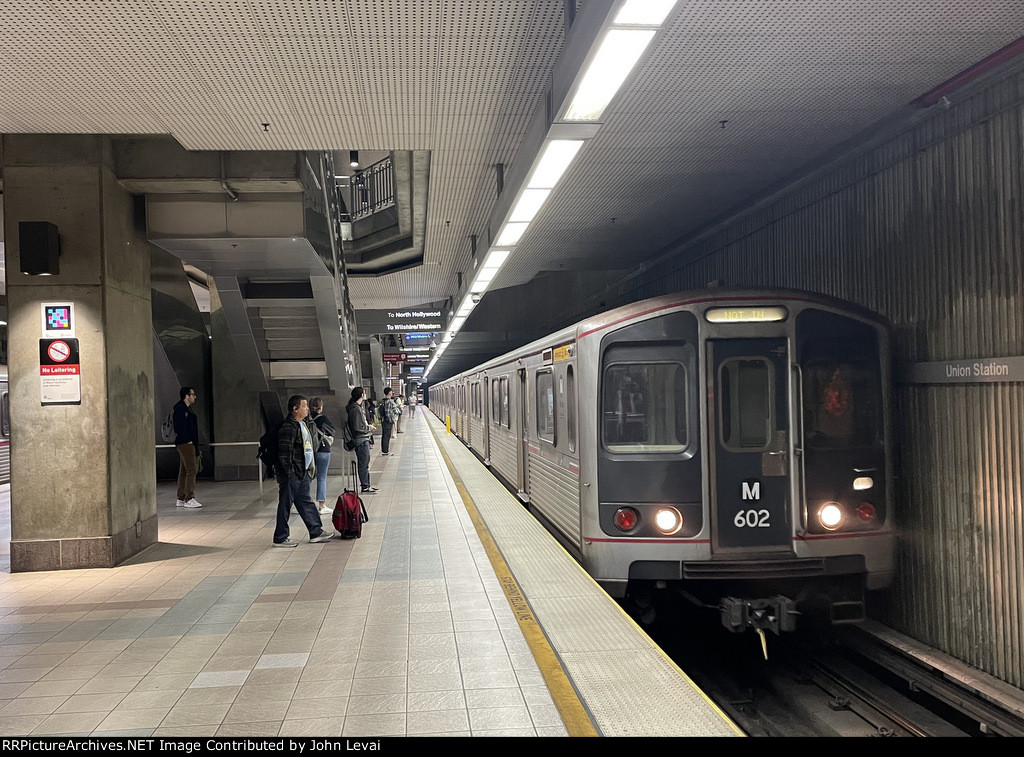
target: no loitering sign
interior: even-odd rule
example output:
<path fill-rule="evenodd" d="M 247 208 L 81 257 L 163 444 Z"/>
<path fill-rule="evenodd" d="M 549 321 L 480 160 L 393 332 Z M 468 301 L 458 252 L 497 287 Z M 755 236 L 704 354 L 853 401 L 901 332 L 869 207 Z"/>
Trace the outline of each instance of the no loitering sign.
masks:
<path fill-rule="evenodd" d="M 64 405 L 81 404 L 81 396 L 79 342 L 77 338 L 62 337 L 60 338 L 40 339 L 40 387 L 41 405 Z"/>

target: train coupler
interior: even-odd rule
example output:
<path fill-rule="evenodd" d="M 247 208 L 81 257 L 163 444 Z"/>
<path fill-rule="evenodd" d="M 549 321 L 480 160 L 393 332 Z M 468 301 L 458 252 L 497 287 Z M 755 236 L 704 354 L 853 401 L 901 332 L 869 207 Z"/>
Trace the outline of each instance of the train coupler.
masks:
<path fill-rule="evenodd" d="M 720 604 L 722 624 L 731 632 L 741 632 L 749 628 L 761 631 L 771 631 L 778 635 L 782 633 L 795 631 L 797 617 L 800 613 L 795 609 L 795 601 L 781 595 L 767 599 L 747 600 L 734 597 L 723 597 Z"/>

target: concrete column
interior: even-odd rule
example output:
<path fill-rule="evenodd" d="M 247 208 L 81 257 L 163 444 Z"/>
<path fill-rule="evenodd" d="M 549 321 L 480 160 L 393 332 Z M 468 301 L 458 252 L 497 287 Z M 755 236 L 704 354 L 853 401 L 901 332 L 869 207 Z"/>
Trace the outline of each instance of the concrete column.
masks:
<path fill-rule="evenodd" d="M 113 173 L 109 138 L 94 136 L 6 135 L 2 143 L 10 362 L 10 404 L 12 428 L 11 571 L 51 570 L 114 566 L 157 540 L 153 397 L 153 338 L 150 295 L 150 255 L 148 243 L 136 224 L 132 196 L 119 186 Z M 43 302 L 73 302 L 81 360 L 81 405 L 41 405 L 40 389 L 41 306 Z M 58 276 L 30 276 L 20 273 L 19 221 L 47 221 L 58 226 L 62 251 Z"/>
<path fill-rule="evenodd" d="M 209 283 L 212 336 L 213 437 L 217 443 L 258 441 L 264 432 L 264 425 L 261 417 L 259 394 L 253 390 L 247 378 L 254 369 L 262 370 L 261 365 L 244 366 L 238 354 L 230 323 L 216 282 L 210 276 Z M 216 461 L 214 473 L 216 480 L 257 480 L 262 468 L 256 458 L 257 446 L 218 446 L 213 454 Z"/>

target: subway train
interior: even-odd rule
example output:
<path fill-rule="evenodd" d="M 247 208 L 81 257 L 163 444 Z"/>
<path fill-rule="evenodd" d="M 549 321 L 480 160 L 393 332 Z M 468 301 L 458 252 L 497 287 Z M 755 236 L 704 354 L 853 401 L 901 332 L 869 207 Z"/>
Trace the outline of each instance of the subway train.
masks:
<path fill-rule="evenodd" d="M 849 303 L 798 290 L 709 290 L 658 297 L 608 311 L 429 387 L 429 407 L 534 513 L 612 597 L 632 600 L 645 621 L 653 599 L 680 597 L 717 613 L 729 631 L 790 632 L 814 616 L 831 625 L 862 622 L 869 593 L 890 586 L 894 562 L 890 404 L 889 328 L 881 317 Z"/>

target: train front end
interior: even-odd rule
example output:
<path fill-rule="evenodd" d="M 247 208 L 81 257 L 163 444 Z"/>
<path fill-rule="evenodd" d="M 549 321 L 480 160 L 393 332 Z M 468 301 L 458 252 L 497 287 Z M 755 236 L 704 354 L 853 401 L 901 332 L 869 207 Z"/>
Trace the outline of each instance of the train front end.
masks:
<path fill-rule="evenodd" d="M 723 624 L 734 632 L 753 627 L 778 633 L 794 630 L 801 615 L 821 615 L 834 624 L 857 622 L 865 618 L 865 591 L 886 588 L 892 579 L 893 547 L 888 412 L 888 332 L 877 318 L 844 304 L 807 295 L 746 293 L 674 302 L 601 334 L 595 397 L 600 425 L 594 460 L 598 488 L 584 505 L 585 521 L 592 512 L 583 550 L 585 564 L 615 594 L 627 593 L 643 603 L 652 591 L 669 588 L 698 604 L 719 610 Z"/>

